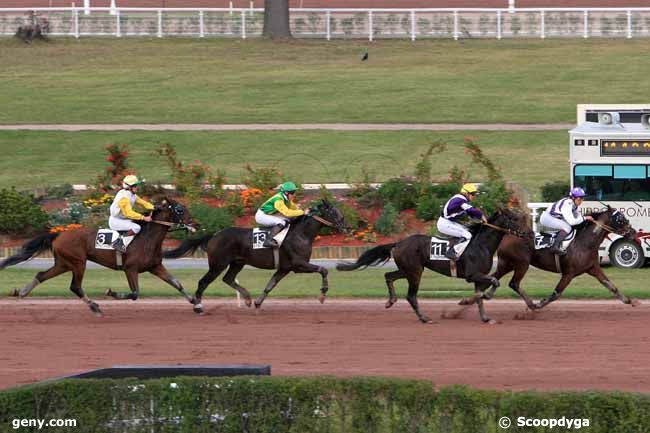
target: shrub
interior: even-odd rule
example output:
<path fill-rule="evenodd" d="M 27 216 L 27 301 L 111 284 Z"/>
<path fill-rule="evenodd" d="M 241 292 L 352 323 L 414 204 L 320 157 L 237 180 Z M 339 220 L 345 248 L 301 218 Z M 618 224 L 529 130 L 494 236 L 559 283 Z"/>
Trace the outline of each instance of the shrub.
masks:
<path fill-rule="evenodd" d="M 253 167 L 248 163 L 244 168 L 246 172 L 242 181 L 249 188 L 255 188 L 265 192 L 272 190 L 281 183 L 281 177 L 282 175 L 276 167 L 263 167 L 257 168 Z"/>
<path fill-rule="evenodd" d="M 225 203 L 225 207 L 228 211 L 233 217 L 239 217 L 244 215 L 246 207 L 242 197 L 240 193 L 236 191 L 231 191 L 226 196 Z"/>
<path fill-rule="evenodd" d="M 416 208 L 416 203 L 417 193 L 416 188 L 413 183 L 403 179 L 395 178 L 396 179 L 391 179 L 381 185 L 378 191 L 378 193 L 386 204 L 391 203 L 398 211 Z"/>
<path fill-rule="evenodd" d="M 399 231 L 399 227 L 398 220 L 399 214 L 397 208 L 391 203 L 387 203 L 375 224 L 376 231 L 383 235 L 389 235 Z"/>
<path fill-rule="evenodd" d="M 57 211 L 49 215 L 49 225 L 53 227 L 56 226 L 60 226 L 72 224 L 82 224 L 89 211 L 82 203 L 75 202 L 67 204 L 69 205 L 65 208 Z"/>
<path fill-rule="evenodd" d="M 481 192 L 473 202 L 473 205 L 479 208 L 488 215 L 490 215 L 495 212 L 497 208 L 503 208 L 508 206 L 511 198 L 511 192 L 502 180 L 497 180 L 495 181 L 489 181 L 481 185 L 480 190 Z"/>
<path fill-rule="evenodd" d="M 199 226 L 199 230 L 205 234 L 213 234 L 225 228 L 231 227 L 234 223 L 234 219 L 231 213 L 225 208 L 217 208 L 202 204 L 195 204 L 190 207 L 190 212 L 194 220 L 198 222 Z"/>
<path fill-rule="evenodd" d="M 129 153 L 127 144 L 109 144 L 104 147 L 109 154 L 105 160 L 111 164 L 106 167 L 103 173 L 98 176 L 95 182 L 96 189 L 101 192 L 107 192 L 113 189 L 114 185 L 120 185 L 123 177 L 128 174 L 128 157 Z"/>
<path fill-rule="evenodd" d="M 446 201 L 460 190 L 461 184 L 454 182 L 445 182 L 445 183 L 434 185 L 430 185 L 423 188 L 416 207 L 416 216 L 421 219 L 426 220 L 434 220 L 438 218 L 443 207 Z"/>
<path fill-rule="evenodd" d="M 45 197 L 52 199 L 63 199 L 73 195 L 74 191 L 72 184 L 63 184 L 61 185 L 57 185 L 45 188 Z"/>
<path fill-rule="evenodd" d="M 547 202 L 553 202 L 558 200 L 568 194 L 570 190 L 570 186 L 568 182 L 564 181 L 555 181 L 553 182 L 545 183 L 541 188 L 542 201 Z"/>
<path fill-rule="evenodd" d="M 14 187 L 10 189 L 0 189 L 0 232 L 5 233 L 22 234 L 39 231 L 44 229 L 48 222 L 48 215 L 41 208 L 31 194 L 16 191 Z"/>

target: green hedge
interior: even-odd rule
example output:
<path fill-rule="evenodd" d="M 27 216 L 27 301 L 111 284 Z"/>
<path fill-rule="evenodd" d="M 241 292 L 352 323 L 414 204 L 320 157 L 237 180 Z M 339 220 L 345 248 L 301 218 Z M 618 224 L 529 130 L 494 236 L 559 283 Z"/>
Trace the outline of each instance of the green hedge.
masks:
<path fill-rule="evenodd" d="M 0 392 L 0 431 L 13 431 L 12 419 L 77 419 L 77 427 L 69 431 L 98 433 L 103 432 L 299 432 L 358 433 L 409 432 L 419 433 L 562 432 L 567 428 L 517 427 L 517 417 L 589 419 L 589 427 L 569 430 L 596 433 L 626 433 L 647 432 L 650 426 L 650 395 L 614 392 L 576 392 L 552 393 L 481 391 L 459 386 L 437 390 L 427 381 L 374 378 L 337 379 L 333 378 L 286 378 L 278 377 L 196 378 L 185 377 L 159 380 L 68 380 L 31 386 Z M 514 424 L 507 430 L 498 427 L 498 420 L 504 416 L 510 417 Z M 52 428 L 40 431 L 63 431 Z"/>

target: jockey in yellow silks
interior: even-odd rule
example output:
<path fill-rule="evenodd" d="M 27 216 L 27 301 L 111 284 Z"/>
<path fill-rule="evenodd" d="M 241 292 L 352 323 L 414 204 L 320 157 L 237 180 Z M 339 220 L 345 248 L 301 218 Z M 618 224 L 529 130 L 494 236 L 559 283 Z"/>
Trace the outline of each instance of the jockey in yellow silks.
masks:
<path fill-rule="evenodd" d="M 137 205 L 147 210 L 154 210 L 154 205 L 137 196 L 136 192 L 138 187 L 142 182 L 134 175 L 128 175 L 123 179 L 122 188 L 116 195 L 110 207 L 109 227 L 113 230 L 120 231 L 127 231 L 128 233 L 114 241 L 112 245 L 118 251 L 124 252 L 136 234 L 140 232 L 141 226 L 133 221 L 140 221 L 151 222 L 151 216 L 146 216 L 133 210 L 133 205 Z"/>

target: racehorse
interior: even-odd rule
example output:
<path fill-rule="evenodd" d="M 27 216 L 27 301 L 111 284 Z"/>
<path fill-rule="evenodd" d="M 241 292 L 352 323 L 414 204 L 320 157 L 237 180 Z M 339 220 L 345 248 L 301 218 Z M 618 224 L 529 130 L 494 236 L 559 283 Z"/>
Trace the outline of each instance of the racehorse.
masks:
<path fill-rule="evenodd" d="M 532 239 L 524 239 L 512 236 L 506 236 L 497 251 L 498 259 L 498 267 L 493 275 L 497 280 L 514 270 L 514 274 L 508 285 L 525 301 L 529 309 L 533 310 L 542 308 L 559 298 L 564 290 L 574 278 L 585 273 L 594 277 L 623 303 L 635 306 L 641 304 L 638 300 L 630 298 L 623 294 L 618 289 L 607 277 L 600 266 L 598 255 L 598 248 L 609 233 L 615 233 L 634 241 L 636 232 L 630 225 L 626 217 L 618 210 L 608 206 L 605 211 L 593 213 L 594 222 L 585 221 L 575 228 L 576 232 L 575 238 L 568 248 L 565 256 L 557 256 L 549 252 L 548 248 L 535 250 Z M 561 274 L 561 278 L 550 296 L 535 304 L 520 286 L 521 281 L 531 265 L 547 271 Z M 492 286 L 482 297 L 489 300 L 497 288 Z M 466 304 L 470 304 L 473 300 L 469 300 Z"/>
<path fill-rule="evenodd" d="M 32 281 L 21 289 L 12 291 L 12 296 L 25 297 L 40 283 L 69 271 L 73 273 L 70 290 L 83 300 L 95 314 L 102 315 L 101 309 L 98 304 L 87 297 L 82 287 L 82 282 L 86 266 L 86 261 L 89 260 L 114 270 L 124 270 L 132 293 L 115 293 L 109 289 L 106 294 L 116 299 L 126 299 L 137 300 L 139 293 L 138 273 L 148 272 L 157 276 L 181 292 L 191 304 L 195 301 L 185 290 L 179 281 L 170 274 L 162 263 L 162 243 L 170 227 L 193 229 L 190 215 L 182 205 L 165 198 L 152 212 L 152 222 L 143 224 L 142 230 L 135 238 L 124 255 L 122 265 L 118 266 L 116 252 L 112 250 L 99 249 L 95 247 L 97 229 L 85 228 L 42 235 L 24 244 L 18 253 L 0 262 L 0 270 L 27 260 L 51 248 L 55 261 L 54 265 L 46 271 L 39 272 Z"/>
<path fill-rule="evenodd" d="M 312 243 L 323 225 L 332 227 L 341 232 L 346 229 L 344 218 L 341 211 L 324 199 L 306 215 L 295 218 L 291 225 L 284 241 L 276 253 L 272 248 L 253 249 L 253 230 L 249 228 L 230 227 L 215 234 L 184 241 L 178 248 L 164 252 L 163 258 L 177 258 L 191 254 L 200 247 L 208 252 L 209 270 L 199 281 L 195 297 L 194 311 L 200 314 L 204 312 L 201 301 L 204 290 L 227 268 L 229 268 L 222 280 L 241 294 L 247 306 L 251 307 L 251 296 L 247 289 L 241 286 L 235 278 L 245 264 L 264 269 L 277 269 L 267 284 L 263 292 L 255 301 L 255 307 L 259 309 L 267 296 L 283 277 L 292 271 L 298 273 L 320 273 L 322 277 L 321 295 L 319 299 L 322 304 L 328 290 L 327 269 L 309 263 L 312 250 Z M 275 257 L 277 253 L 277 265 Z"/>
<path fill-rule="evenodd" d="M 404 278 L 408 280 L 408 293 L 406 298 L 422 323 L 431 323 L 431 319 L 420 312 L 417 295 L 422 274 L 425 267 L 436 272 L 453 277 L 453 268 L 449 259 L 430 259 L 431 237 L 424 235 L 413 235 L 398 242 L 378 246 L 363 253 L 355 263 L 340 263 L 336 269 L 343 271 L 355 270 L 361 267 L 374 266 L 384 263 L 393 257 L 398 270 L 385 273 L 385 279 L 390 297 L 385 306 L 389 309 L 397 300 L 394 287 L 394 281 Z M 498 209 L 488 220 L 488 224 L 474 223 L 469 228 L 472 238 L 464 253 L 456 263 L 456 277 L 465 278 L 467 282 L 474 283 L 476 291 L 487 286 L 498 287 L 499 283 L 497 279 L 488 275 L 492 266 L 494 254 L 505 233 L 521 236 L 520 229 L 522 225 L 523 217 L 520 213 L 509 209 Z M 479 310 L 482 322 L 490 322 L 479 296 Z"/>

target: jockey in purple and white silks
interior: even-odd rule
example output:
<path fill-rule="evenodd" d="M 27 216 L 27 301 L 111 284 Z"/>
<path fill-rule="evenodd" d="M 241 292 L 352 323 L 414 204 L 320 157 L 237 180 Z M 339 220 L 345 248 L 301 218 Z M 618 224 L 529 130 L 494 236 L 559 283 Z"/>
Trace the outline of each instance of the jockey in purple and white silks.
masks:
<path fill-rule="evenodd" d="M 458 259 L 471 239 L 473 234 L 463 225 L 457 221 L 466 215 L 488 222 L 486 218 L 480 210 L 473 207 L 470 203 L 478 193 L 477 187 L 473 184 L 467 182 L 461 189 L 460 193 L 451 197 L 444 206 L 440 217 L 437 222 L 437 228 L 441 233 L 454 237 L 449 242 L 445 256 L 453 261 Z"/>
<path fill-rule="evenodd" d="M 558 231 L 557 235 L 553 244 L 548 251 L 561 256 L 567 253 L 561 249 L 562 241 L 573 231 L 573 226 L 581 224 L 584 220 L 593 221 L 592 216 L 583 216 L 579 213 L 578 208 L 582 203 L 586 194 L 584 190 L 579 187 L 575 187 L 571 191 L 568 197 L 565 197 L 554 203 L 541 214 L 540 223 L 544 226 Z"/>

